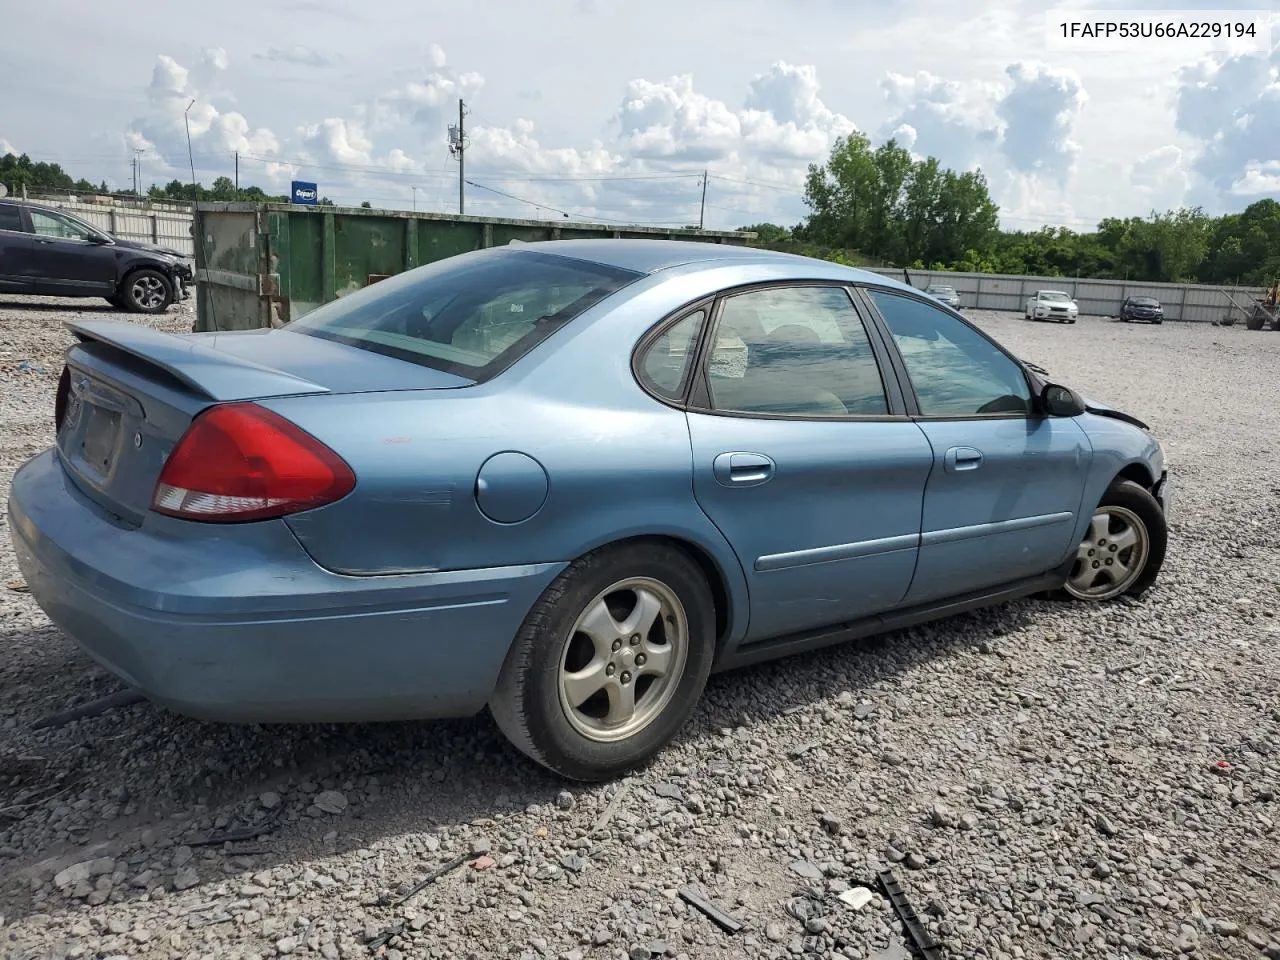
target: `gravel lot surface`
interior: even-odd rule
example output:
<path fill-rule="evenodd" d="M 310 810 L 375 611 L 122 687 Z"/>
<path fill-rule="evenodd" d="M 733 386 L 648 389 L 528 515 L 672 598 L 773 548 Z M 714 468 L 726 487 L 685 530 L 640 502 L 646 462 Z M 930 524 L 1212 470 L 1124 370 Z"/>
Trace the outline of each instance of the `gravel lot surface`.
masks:
<path fill-rule="evenodd" d="M 489 720 L 361 726 L 230 727 L 188 720 L 143 702 L 53 729 L 32 730 L 36 719 L 120 689 L 49 624 L 28 594 L 0 589 L 0 957 L 373 957 L 403 958 L 902 957 L 903 933 L 882 896 L 856 909 L 836 897 L 890 865 L 948 957 L 1280 957 L 1280 618 L 1276 618 L 1280 546 L 1280 408 L 1276 403 L 1280 334 L 1196 325 L 1131 326 L 1088 317 L 1072 327 L 1029 323 L 1014 315 L 978 314 L 982 326 L 1060 379 L 1149 421 L 1164 441 L 1176 484 L 1174 527 L 1162 579 L 1144 600 L 1097 607 L 1033 600 L 713 679 L 690 729 L 652 768 L 617 785 L 569 789 L 509 749 Z M 59 321 L 99 309 L 72 302 L 34 306 L 0 298 L 0 493 L 20 462 L 52 442 L 52 403 L 66 333 Z M 728 935 L 676 896 L 686 883 L 704 890 L 745 925 Z M 0 583 L 18 576 L 4 521 L 0 522 Z M 413 885 L 460 856 L 466 860 L 401 903 Z M 189 330 L 189 305 L 157 325 Z M 213 843 L 224 829 L 244 839 Z"/>

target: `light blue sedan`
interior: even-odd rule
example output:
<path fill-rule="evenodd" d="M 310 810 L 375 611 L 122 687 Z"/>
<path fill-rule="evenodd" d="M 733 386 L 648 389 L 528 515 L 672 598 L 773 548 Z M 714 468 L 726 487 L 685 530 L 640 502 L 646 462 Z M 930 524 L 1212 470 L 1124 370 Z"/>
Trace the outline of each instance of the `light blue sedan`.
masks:
<path fill-rule="evenodd" d="M 1141 422 L 1048 381 L 953 311 L 903 283 L 826 262 L 728 245 L 613 239 L 559 241 L 486 249 L 417 268 L 323 306 L 280 329 L 176 336 L 117 321 L 77 321 L 56 398 L 57 446 L 27 461 L 13 480 L 8 514 L 20 566 L 39 605 L 98 662 L 157 702 L 192 716 L 229 721 L 365 721 L 470 715 L 488 706 L 501 729 L 527 755 L 569 779 L 604 780 L 645 763 L 682 729 L 712 671 L 825 646 L 1048 590 L 1090 602 L 1143 593 L 1154 582 L 1165 555 L 1168 481 L 1161 446 Z"/>

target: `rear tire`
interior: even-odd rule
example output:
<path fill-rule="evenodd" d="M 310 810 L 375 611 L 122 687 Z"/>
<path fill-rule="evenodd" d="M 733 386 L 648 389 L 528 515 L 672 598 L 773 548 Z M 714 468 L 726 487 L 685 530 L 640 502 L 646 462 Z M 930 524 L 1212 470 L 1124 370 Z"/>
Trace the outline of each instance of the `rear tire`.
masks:
<path fill-rule="evenodd" d="M 134 312 L 153 314 L 163 313 L 172 303 L 174 299 L 173 285 L 168 277 L 155 269 L 144 268 L 134 271 L 125 277 L 118 294 L 128 309 Z"/>
<path fill-rule="evenodd" d="M 685 725 L 705 687 L 715 653 L 715 607 L 708 584 L 699 566 L 681 549 L 658 541 L 603 548 L 576 560 L 548 587 L 526 618 L 508 654 L 488 707 L 502 733 L 527 756 L 565 778 L 582 781 L 606 781 L 646 764 L 672 740 Z"/>
<path fill-rule="evenodd" d="M 1094 512 L 1090 526 L 1078 548 L 1075 563 L 1063 591 L 1072 599 L 1093 602 L 1101 602 L 1124 596 L 1138 597 L 1149 589 L 1158 576 L 1166 554 L 1168 533 L 1166 520 L 1158 502 L 1145 488 L 1131 481 L 1118 479 L 1106 490 Z"/>

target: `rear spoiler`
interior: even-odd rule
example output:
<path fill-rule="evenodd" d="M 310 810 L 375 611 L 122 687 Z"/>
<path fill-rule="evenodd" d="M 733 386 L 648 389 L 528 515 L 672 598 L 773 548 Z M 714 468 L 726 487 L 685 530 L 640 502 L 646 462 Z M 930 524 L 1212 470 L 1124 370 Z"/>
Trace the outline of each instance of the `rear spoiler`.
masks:
<path fill-rule="evenodd" d="M 146 326 L 118 320 L 77 320 L 65 322 L 65 326 L 82 342 L 102 343 L 160 368 L 191 389 L 216 402 L 330 392 L 328 388 L 308 380 L 213 349 L 195 338 L 162 332 Z"/>

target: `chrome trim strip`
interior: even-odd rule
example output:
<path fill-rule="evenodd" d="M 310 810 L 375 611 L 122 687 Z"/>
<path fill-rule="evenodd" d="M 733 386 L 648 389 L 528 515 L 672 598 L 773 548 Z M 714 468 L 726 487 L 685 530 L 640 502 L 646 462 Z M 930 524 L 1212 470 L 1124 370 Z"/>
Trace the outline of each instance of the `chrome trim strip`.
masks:
<path fill-rule="evenodd" d="M 1070 511 L 974 525 L 924 532 L 921 538 L 921 547 L 980 538 L 994 534 L 1017 531 L 1055 525 L 1068 522 L 1074 519 L 1074 513 Z"/>
<path fill-rule="evenodd" d="M 816 564 L 874 556 L 916 549 L 919 544 L 919 534 L 909 534 L 852 543 L 840 544 L 758 557 L 753 565 L 756 572 L 766 572 Z"/>

